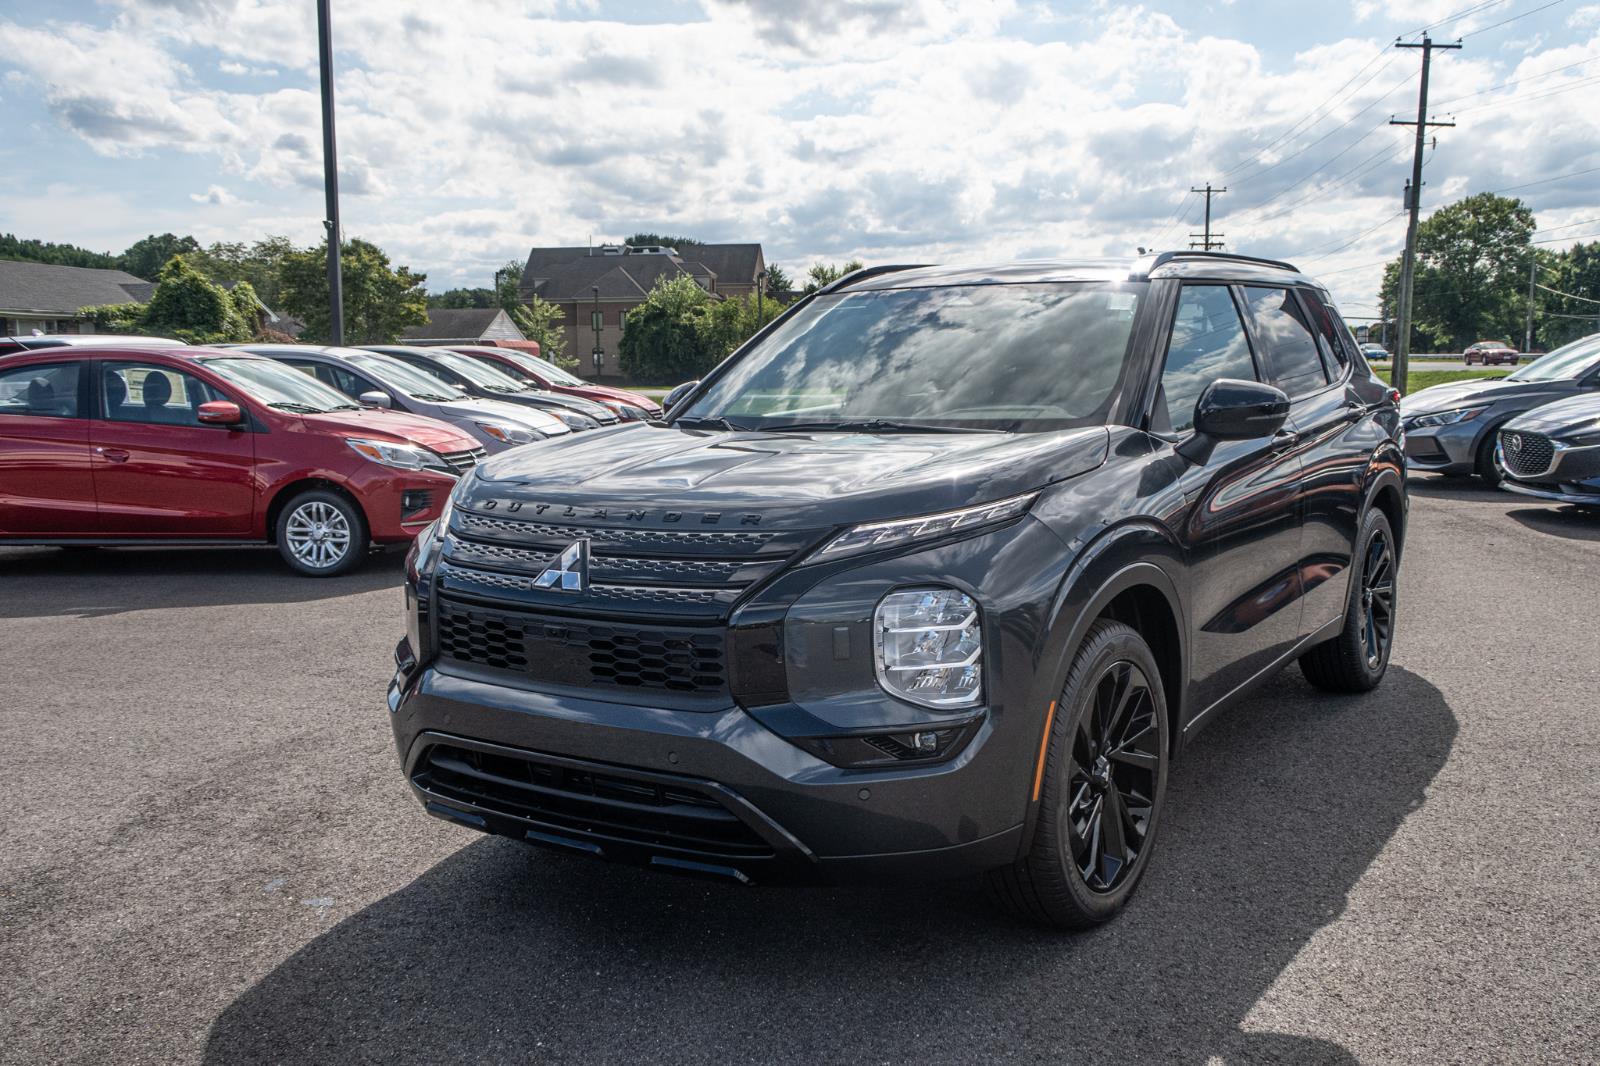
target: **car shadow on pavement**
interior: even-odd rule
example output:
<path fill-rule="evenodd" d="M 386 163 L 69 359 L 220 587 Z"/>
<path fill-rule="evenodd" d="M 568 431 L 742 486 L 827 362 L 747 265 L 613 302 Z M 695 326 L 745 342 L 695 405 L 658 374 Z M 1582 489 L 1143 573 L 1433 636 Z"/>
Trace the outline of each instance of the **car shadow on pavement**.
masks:
<path fill-rule="evenodd" d="M 1600 541 L 1600 512 L 1582 510 L 1573 506 L 1553 506 L 1544 507 L 1531 507 L 1508 512 L 1508 516 L 1530 530 L 1541 533 L 1573 540 Z"/>
<path fill-rule="evenodd" d="M 1314 692 L 1292 671 L 1212 725 L 1173 772 L 1161 848 L 1139 893 L 1119 919 L 1093 932 L 1066 936 L 1023 926 L 988 908 L 974 884 L 858 889 L 736 889 L 539 852 L 501 839 L 480 839 L 319 937 L 246 990 L 214 1021 L 206 1062 L 787 1061 L 966 1062 L 994 1058 L 1073 1062 L 1354 1062 L 1354 1054 L 1334 1041 L 1246 1026 L 1247 1015 L 1317 931 L 1340 917 L 1350 891 L 1424 795 L 1453 745 L 1457 722 L 1437 688 L 1397 667 L 1379 691 L 1360 698 Z M 1299 1025 L 1316 1027 L 1317 1015 L 1297 1002 Z"/>
<path fill-rule="evenodd" d="M 378 551 L 349 574 L 332 578 L 312 578 L 293 573 L 274 548 L 248 547 L 60 549 L 42 548 L 0 548 L 0 579 L 7 591 L 0 599 L 0 619 L 55 616 L 96 617 L 136 610 L 304 602 L 399 586 L 403 578 L 403 552 L 392 550 Z"/>
<path fill-rule="evenodd" d="M 1427 497 L 1470 502 L 1499 503 L 1508 503 L 1513 500 L 1510 494 L 1474 476 L 1421 475 L 1413 473 L 1407 476 L 1407 492 Z"/>

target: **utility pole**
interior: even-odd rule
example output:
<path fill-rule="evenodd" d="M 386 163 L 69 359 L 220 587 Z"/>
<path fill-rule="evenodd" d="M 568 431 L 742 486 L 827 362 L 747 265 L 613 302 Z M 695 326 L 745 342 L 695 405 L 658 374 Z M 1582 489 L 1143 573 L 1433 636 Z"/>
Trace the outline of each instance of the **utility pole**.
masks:
<path fill-rule="evenodd" d="M 1522 352 L 1527 353 L 1533 351 L 1534 313 L 1534 306 L 1537 269 L 1537 253 L 1530 249 L 1530 263 L 1526 321 L 1525 341 Z"/>
<path fill-rule="evenodd" d="M 1213 188 L 1209 183 L 1202 189 L 1191 187 L 1190 193 L 1203 193 L 1205 197 L 1204 225 L 1202 234 L 1190 234 L 1191 237 L 1202 237 L 1201 243 L 1190 242 L 1190 249 L 1199 248 L 1206 251 L 1223 248 L 1222 234 L 1217 234 L 1214 240 L 1211 231 L 1211 202 L 1214 195 L 1228 192 L 1227 188 Z"/>
<path fill-rule="evenodd" d="M 1406 391 L 1408 373 L 1416 242 L 1422 178 L 1422 161 L 1427 129 L 1431 126 L 1453 127 L 1455 122 L 1430 122 L 1427 117 L 1427 107 L 1431 54 L 1434 49 L 1456 50 L 1462 48 L 1462 43 L 1438 44 L 1425 34 L 1421 43 L 1395 42 L 1397 48 L 1421 48 L 1422 54 L 1418 109 L 1415 122 L 1390 118 L 1391 125 L 1416 125 L 1412 176 L 1406 188 L 1405 206 L 1409 212 L 1398 299 L 1398 322 L 1390 384 L 1402 394 Z"/>
<path fill-rule="evenodd" d="M 329 342 L 336 346 L 344 344 L 343 327 L 341 253 L 342 232 L 340 224 L 334 110 L 333 59 L 330 22 L 330 0 L 317 0 L 325 181 L 326 209 L 325 227 L 328 237 L 327 269 L 330 291 Z"/>

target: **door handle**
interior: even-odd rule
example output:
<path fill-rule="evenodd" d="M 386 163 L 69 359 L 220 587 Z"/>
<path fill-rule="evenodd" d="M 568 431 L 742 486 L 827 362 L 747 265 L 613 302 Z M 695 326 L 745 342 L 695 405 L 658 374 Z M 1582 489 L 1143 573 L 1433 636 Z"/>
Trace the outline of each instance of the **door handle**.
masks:
<path fill-rule="evenodd" d="M 1281 429 L 1274 433 L 1271 442 L 1274 449 L 1279 450 L 1297 445 L 1301 441 L 1301 436 L 1297 431 Z"/>
<path fill-rule="evenodd" d="M 113 448 L 99 447 L 95 448 L 96 453 L 110 461 L 119 463 L 127 461 L 130 457 L 130 453 L 125 450 Z"/>

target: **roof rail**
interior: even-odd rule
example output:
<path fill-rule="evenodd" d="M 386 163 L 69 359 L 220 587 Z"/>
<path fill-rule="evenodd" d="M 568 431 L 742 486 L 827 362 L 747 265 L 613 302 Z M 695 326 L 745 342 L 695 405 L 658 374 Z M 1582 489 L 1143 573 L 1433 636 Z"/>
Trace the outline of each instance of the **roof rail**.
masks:
<path fill-rule="evenodd" d="M 819 292 L 832 292 L 844 288 L 848 284 L 853 284 L 875 276 L 887 273 L 921 268 L 929 264 L 886 264 L 871 267 L 867 267 L 854 271 L 823 287 Z"/>
<path fill-rule="evenodd" d="M 1186 251 L 1169 251 L 1158 253 L 1148 269 L 1153 270 L 1168 262 L 1184 259 L 1203 259 L 1246 262 L 1274 267 L 1298 273 L 1299 269 L 1292 264 L 1282 261 L 1227 252 L 1190 250 Z"/>

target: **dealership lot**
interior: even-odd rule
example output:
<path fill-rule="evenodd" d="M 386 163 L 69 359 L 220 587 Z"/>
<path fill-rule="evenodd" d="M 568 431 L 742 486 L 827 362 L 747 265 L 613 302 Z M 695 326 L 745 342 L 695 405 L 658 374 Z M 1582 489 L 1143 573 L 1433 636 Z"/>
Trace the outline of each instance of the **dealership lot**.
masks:
<path fill-rule="evenodd" d="M 290 575 L 269 550 L 65 552 L 0 549 L 0 690 L 7 729 L 0 765 L 10 796 L 0 844 L 0 1062 L 971 1061 L 979 1057 L 1050 1061 L 1581 1061 L 1600 1038 L 1600 874 L 1594 842 L 1599 839 L 1600 519 L 1455 482 L 1416 481 L 1393 670 L 1375 695 L 1341 699 L 1312 691 L 1292 669 L 1210 728 L 1175 769 L 1161 850 L 1131 907 L 1106 929 L 1070 938 L 1020 927 L 987 908 L 972 885 L 870 890 L 730 889 L 532 851 L 426 818 L 398 773 L 381 699 L 400 622 L 399 556 L 385 555 L 348 577 L 315 582 Z"/>

